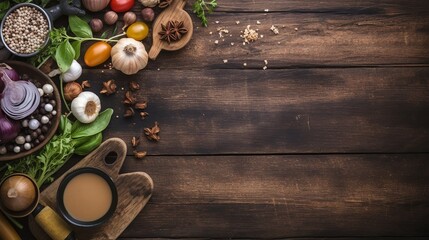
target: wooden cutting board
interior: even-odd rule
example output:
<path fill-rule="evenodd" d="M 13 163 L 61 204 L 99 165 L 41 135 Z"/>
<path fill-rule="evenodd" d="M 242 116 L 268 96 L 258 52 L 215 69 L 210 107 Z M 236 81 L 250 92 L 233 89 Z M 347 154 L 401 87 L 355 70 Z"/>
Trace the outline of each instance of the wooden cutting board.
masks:
<path fill-rule="evenodd" d="M 85 228 L 73 227 L 77 238 L 85 240 L 96 239 L 116 239 L 136 217 L 147 203 L 151 196 L 153 188 L 153 182 L 150 176 L 143 172 L 136 172 L 121 174 L 119 172 L 126 157 L 127 149 L 125 142 L 118 138 L 111 138 L 104 142 L 95 150 L 70 169 L 55 181 L 41 193 L 41 203 L 47 205 L 58 212 L 56 205 L 56 195 L 59 184 L 66 174 L 78 168 L 87 167 L 93 167 L 101 169 L 111 176 L 116 185 L 118 193 L 118 203 L 117 208 L 113 216 L 105 223 L 99 227 L 91 228 Z M 39 240 L 48 240 L 50 239 L 38 226 L 32 217 L 29 217 L 29 223 L 30 229 L 34 236 Z"/>

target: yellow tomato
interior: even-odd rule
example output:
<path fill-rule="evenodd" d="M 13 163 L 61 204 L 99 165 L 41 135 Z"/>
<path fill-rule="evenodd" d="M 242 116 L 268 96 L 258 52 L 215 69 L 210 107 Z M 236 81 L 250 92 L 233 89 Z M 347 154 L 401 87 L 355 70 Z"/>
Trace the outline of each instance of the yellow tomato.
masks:
<path fill-rule="evenodd" d="M 107 43 L 102 41 L 95 43 L 88 48 L 84 56 L 84 61 L 87 66 L 92 67 L 99 65 L 103 63 L 107 60 L 109 59 L 111 50 L 112 47 Z"/>
<path fill-rule="evenodd" d="M 138 41 L 142 40 L 147 37 L 147 36 L 149 32 L 149 27 L 143 22 L 142 22 L 139 21 L 132 24 L 128 27 L 126 32 L 127 36 L 127 37 L 132 38 Z"/>

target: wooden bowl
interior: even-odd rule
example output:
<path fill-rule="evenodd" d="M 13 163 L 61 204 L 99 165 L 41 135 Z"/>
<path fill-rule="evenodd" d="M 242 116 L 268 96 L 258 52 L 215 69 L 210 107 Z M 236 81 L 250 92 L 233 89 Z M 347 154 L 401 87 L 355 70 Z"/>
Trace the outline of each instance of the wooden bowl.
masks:
<path fill-rule="evenodd" d="M 45 74 L 38 69 L 26 63 L 17 61 L 1 61 L 7 64 L 13 68 L 17 71 L 19 75 L 26 74 L 31 78 L 33 82 L 38 83 L 42 86 L 42 85 L 47 84 L 51 84 L 54 89 L 54 98 L 57 104 L 54 109 L 58 112 L 52 119 L 52 124 L 50 129 L 45 135 L 45 139 L 39 144 L 33 148 L 27 151 L 24 150 L 19 153 L 7 153 L 4 155 L 0 155 L 0 161 L 15 160 L 29 155 L 34 153 L 38 151 L 49 142 L 54 135 L 59 125 L 61 114 L 61 100 L 59 92 L 54 82 Z"/>
<path fill-rule="evenodd" d="M 189 14 L 185 10 L 184 12 L 183 8 L 187 2 L 184 0 L 173 0 L 170 6 L 161 13 L 156 19 L 153 25 L 152 36 L 153 34 L 153 43 L 148 55 L 150 59 L 155 60 L 158 55 L 162 49 L 169 51 L 173 51 L 178 50 L 184 47 L 190 40 L 193 34 L 193 25 L 192 20 Z M 159 33 L 162 29 L 161 24 L 166 25 L 169 21 L 183 21 L 184 25 L 188 30 L 188 31 L 180 40 L 169 43 L 160 39 Z"/>

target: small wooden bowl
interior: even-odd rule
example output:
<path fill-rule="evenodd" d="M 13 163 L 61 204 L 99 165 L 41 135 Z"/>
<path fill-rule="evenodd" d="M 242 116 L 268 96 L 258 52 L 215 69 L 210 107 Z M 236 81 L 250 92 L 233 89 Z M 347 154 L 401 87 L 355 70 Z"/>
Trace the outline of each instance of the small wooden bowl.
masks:
<path fill-rule="evenodd" d="M 153 39 L 153 43 L 148 55 L 150 59 L 155 60 L 158 55 L 162 49 L 169 51 L 173 51 L 178 50 L 184 47 L 190 40 L 193 34 L 193 25 L 192 20 L 188 13 L 182 9 L 186 4 L 186 0 L 173 0 L 170 6 L 166 9 L 158 16 L 153 25 L 153 33 L 152 31 Z M 183 21 L 185 27 L 189 30 L 180 40 L 169 43 L 160 39 L 159 33 L 162 29 L 161 24 L 166 25 L 170 21 Z"/>
<path fill-rule="evenodd" d="M 27 178 L 31 181 L 34 186 L 36 194 L 34 199 L 29 207 L 24 210 L 18 212 L 10 210 L 4 206 L 3 205 L 2 201 L 0 201 L 0 210 L 1 210 L 8 215 L 14 217 L 19 218 L 27 216 L 32 213 L 37 206 L 39 202 L 40 198 L 40 192 L 38 187 L 35 181 L 29 176 L 25 174 L 21 173 L 16 173 L 10 175 L 3 180 L 0 184 L 1 187 L 5 181 L 11 177 L 16 176 L 21 176 Z"/>
<path fill-rule="evenodd" d="M 26 74 L 33 80 L 31 81 L 38 83 L 42 85 L 47 84 L 51 84 L 54 89 L 54 96 L 56 103 L 54 110 L 58 112 L 52 119 L 52 124 L 50 129 L 45 135 L 45 139 L 39 144 L 33 148 L 27 151 L 23 151 L 19 153 L 7 153 L 4 155 L 0 155 L 0 161 L 5 161 L 18 159 L 29 155 L 34 153 L 38 151 L 49 142 L 54 135 L 59 125 L 61 114 L 61 100 L 59 92 L 54 82 L 45 74 L 38 69 L 26 63 L 17 61 L 1 61 L 7 64 L 17 71 L 19 75 Z"/>

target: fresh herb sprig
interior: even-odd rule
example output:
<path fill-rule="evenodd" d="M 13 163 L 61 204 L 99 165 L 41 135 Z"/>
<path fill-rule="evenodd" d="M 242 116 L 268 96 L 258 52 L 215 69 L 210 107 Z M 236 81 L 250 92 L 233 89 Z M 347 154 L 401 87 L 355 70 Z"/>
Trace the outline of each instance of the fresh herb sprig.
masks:
<path fill-rule="evenodd" d="M 202 23 L 203 26 L 207 27 L 208 23 L 208 21 L 206 15 L 213 12 L 214 10 L 217 6 L 217 0 L 212 0 L 208 1 L 202 0 L 196 0 L 193 5 L 193 12 L 197 14 L 197 16 L 201 19 Z"/>
<path fill-rule="evenodd" d="M 80 55 L 82 41 L 95 41 L 118 42 L 115 39 L 125 35 L 124 33 L 106 39 L 93 37 L 92 31 L 88 23 L 82 19 L 76 16 L 69 16 L 69 26 L 71 31 L 75 36 L 70 35 L 65 28 L 53 28 L 50 32 L 50 44 L 40 53 L 31 60 L 33 65 L 39 67 L 50 57 L 54 58 L 61 72 L 66 72 L 69 68 L 73 60 L 74 59 L 78 59 Z"/>
<path fill-rule="evenodd" d="M 112 109 L 108 108 L 99 115 L 94 122 L 87 124 L 80 123 L 79 121 L 71 122 L 65 115 L 61 116 L 59 131 L 59 134 L 55 135 L 43 148 L 37 155 L 33 154 L 22 159 L 11 163 L 7 165 L 7 169 L 4 177 L 16 172 L 25 173 L 34 179 L 39 187 L 52 181 L 52 175 L 60 169 L 73 154 L 82 155 L 86 155 L 100 145 L 102 140 L 102 132 L 109 124 L 113 113 Z"/>

